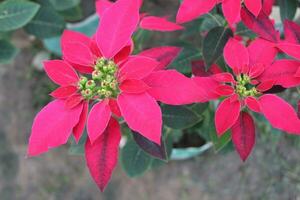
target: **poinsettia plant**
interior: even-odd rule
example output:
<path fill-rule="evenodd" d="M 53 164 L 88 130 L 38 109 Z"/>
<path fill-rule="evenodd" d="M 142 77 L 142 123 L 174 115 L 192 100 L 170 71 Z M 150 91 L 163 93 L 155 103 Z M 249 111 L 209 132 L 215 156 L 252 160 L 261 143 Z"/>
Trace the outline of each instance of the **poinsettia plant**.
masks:
<path fill-rule="evenodd" d="M 142 174 L 149 169 L 162 164 L 171 159 L 188 158 L 195 155 L 177 155 L 171 152 L 173 148 L 179 149 L 188 154 L 183 147 L 191 147 L 199 153 L 213 145 L 217 152 L 223 149 L 235 149 L 243 161 L 248 160 L 260 132 L 258 124 L 268 124 L 284 133 L 296 135 L 300 135 L 300 121 L 296 107 L 297 100 L 285 99 L 285 93 L 300 85 L 300 25 L 292 21 L 295 14 L 290 0 L 288 5 L 278 0 L 281 11 L 281 23 L 271 18 L 272 9 L 276 2 L 272 0 L 184 0 L 179 3 L 177 12 L 157 15 L 150 10 L 143 10 L 143 0 L 99 0 L 95 2 L 97 26 L 92 25 L 93 30 L 86 34 L 86 23 L 82 30 L 76 31 L 76 26 L 64 30 L 61 36 L 44 40 L 44 45 L 57 56 L 43 62 L 43 67 L 47 75 L 58 87 L 50 93 L 52 99 L 36 116 L 33 122 L 28 148 L 28 156 L 36 156 L 72 141 L 71 149 L 82 149 L 91 176 L 102 192 L 107 185 L 118 162 L 129 176 L 134 177 Z"/>

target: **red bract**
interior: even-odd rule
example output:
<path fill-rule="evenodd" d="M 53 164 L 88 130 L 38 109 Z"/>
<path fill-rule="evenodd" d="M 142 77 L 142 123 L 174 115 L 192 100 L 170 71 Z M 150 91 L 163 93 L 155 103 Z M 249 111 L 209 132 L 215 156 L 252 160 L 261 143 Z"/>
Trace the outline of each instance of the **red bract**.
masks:
<path fill-rule="evenodd" d="M 33 124 L 32 131 L 29 141 L 28 156 L 35 156 L 45 152 L 49 149 L 65 144 L 72 132 L 77 142 L 81 138 L 86 122 L 88 137 L 85 148 L 87 165 L 93 178 L 102 191 L 107 184 L 118 159 L 118 148 L 120 140 L 120 128 L 116 119 L 122 116 L 131 129 L 139 133 L 154 143 L 161 144 L 162 118 L 161 110 L 157 101 L 175 105 L 192 103 L 197 99 L 203 98 L 197 91 L 198 86 L 191 80 L 174 70 L 165 70 L 166 66 L 178 55 L 180 49 L 176 47 L 162 47 L 151 49 L 134 56 L 130 56 L 132 49 L 131 36 L 136 29 L 139 21 L 139 0 L 120 0 L 107 8 L 101 17 L 101 22 L 95 36 L 91 39 L 82 34 L 71 31 L 65 31 L 62 37 L 62 49 L 64 61 L 60 60 L 48 61 L 44 63 L 44 68 L 51 80 L 61 87 L 50 94 L 57 99 L 51 102 L 37 114 Z M 73 67 L 85 75 L 78 76 Z M 88 115 L 89 104 L 93 106 Z"/>
<path fill-rule="evenodd" d="M 284 35 L 285 37 L 283 41 L 280 41 L 277 45 L 278 48 L 288 55 L 297 59 L 300 59 L 300 27 L 297 23 L 287 20 L 285 20 L 284 25 Z"/>
<path fill-rule="evenodd" d="M 177 23 L 183 23 L 188 22 L 198 17 L 211 11 L 218 3 L 222 3 L 222 7 L 223 13 L 226 19 L 231 26 L 239 22 L 241 18 L 240 14 L 243 2 L 245 6 L 254 16 L 258 16 L 262 9 L 266 10 L 265 14 L 266 13 L 270 14 L 270 8 L 273 2 L 268 1 L 264 2 L 264 4 L 262 0 L 243 0 L 245 1 L 237 0 L 196 0 L 198 1 L 192 0 L 183 0 L 182 4 L 181 4 L 177 14 Z"/>
<path fill-rule="evenodd" d="M 264 40 L 258 39 L 252 42 L 247 48 L 238 41 L 234 39 L 230 39 L 224 49 L 224 57 L 226 62 L 233 71 L 234 76 L 228 72 L 224 73 L 219 73 L 212 75 L 216 83 L 222 84 L 214 87 L 214 93 L 226 97 L 217 108 L 215 116 L 216 131 L 219 136 L 223 135 L 227 131 L 231 129 L 233 142 L 242 160 L 246 160 L 250 153 L 255 142 L 255 130 L 253 120 L 250 114 L 243 110 L 247 108 L 251 111 L 263 114 L 270 123 L 274 127 L 292 134 L 300 134 L 300 121 L 292 106 L 276 95 L 264 93 L 276 85 L 280 85 L 284 87 L 292 87 L 300 84 L 300 79 L 294 76 L 300 66 L 298 62 L 297 68 L 293 61 L 284 60 L 273 62 L 277 52 L 274 44 Z"/>
<path fill-rule="evenodd" d="M 146 13 L 144 13 L 140 15 L 140 21 L 139 25 L 141 29 L 149 30 L 154 31 L 162 31 L 164 32 L 181 30 L 184 28 L 183 27 L 175 23 L 168 20 L 168 17 L 164 17 L 150 16 Z M 96 9 L 99 16 L 101 17 L 101 16 L 107 8 L 108 8 L 113 5 L 113 2 L 106 0 L 97 0 L 96 3 Z M 141 0 L 139 1 L 141 7 L 143 2 L 142 0 Z"/>

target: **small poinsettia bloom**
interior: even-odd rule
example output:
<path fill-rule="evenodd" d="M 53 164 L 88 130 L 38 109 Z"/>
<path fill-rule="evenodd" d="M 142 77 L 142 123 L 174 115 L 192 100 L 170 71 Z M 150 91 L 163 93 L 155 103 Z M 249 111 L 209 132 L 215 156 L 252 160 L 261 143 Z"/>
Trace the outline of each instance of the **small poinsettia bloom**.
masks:
<path fill-rule="evenodd" d="M 181 4 L 177 14 L 177 19 L 175 20 L 179 23 L 183 23 L 188 22 L 198 17 L 211 11 L 217 4 L 221 3 L 224 16 L 230 25 L 233 25 L 239 22 L 241 19 L 240 13 L 243 5 L 255 16 L 258 16 L 262 10 L 266 10 L 266 14 L 270 12 L 270 5 L 273 6 L 273 1 L 267 0 L 268 1 L 256 0 L 196 0 L 198 1 L 192 0 L 183 0 L 182 4 Z"/>
<path fill-rule="evenodd" d="M 170 21 L 168 16 L 164 17 L 160 17 L 148 15 L 147 13 L 141 13 L 140 15 L 140 19 L 139 28 L 147 30 L 156 31 L 168 32 L 173 31 L 182 30 L 183 26 L 180 25 Z M 108 0 L 97 0 L 96 3 L 96 11 L 100 18 L 102 14 L 103 14 L 105 10 L 114 4 L 114 3 Z M 144 1 L 140 0 L 140 6 L 142 6 L 143 2 Z"/>
<path fill-rule="evenodd" d="M 300 79 L 294 80 L 292 75 L 288 76 L 284 75 L 286 70 L 285 65 L 275 64 L 273 62 L 277 52 L 274 44 L 270 42 L 260 39 L 255 40 L 246 48 L 241 42 L 234 39 L 230 39 L 224 49 L 224 57 L 227 64 L 232 69 L 233 73 L 226 72 L 220 73 L 219 71 L 210 76 L 214 77 L 214 81 L 221 84 L 214 87 L 214 93 L 220 97 L 226 98 L 219 104 L 215 114 L 215 123 L 218 136 L 222 136 L 226 131 L 231 130 L 233 143 L 242 160 L 246 160 L 250 153 L 255 143 L 255 132 L 254 121 L 249 113 L 251 111 L 264 115 L 273 127 L 287 132 L 293 134 L 300 134 L 300 121 L 292 106 L 276 95 L 267 93 L 273 86 L 277 85 L 292 86 L 291 81 L 297 82 L 298 86 L 300 83 Z M 274 75 L 274 65 L 278 65 L 275 70 L 279 73 Z"/>
<path fill-rule="evenodd" d="M 44 69 L 51 80 L 60 87 L 50 94 L 55 100 L 46 105 L 35 117 L 29 142 L 28 155 L 35 156 L 66 143 L 73 132 L 76 141 L 79 141 L 86 125 L 88 138 L 85 147 L 85 154 L 87 165 L 93 178 L 101 190 L 105 188 L 117 163 L 119 143 L 121 138 L 120 127 L 117 120 L 122 117 L 131 129 L 160 146 L 162 127 L 162 113 L 157 101 L 169 104 L 176 105 L 193 103 L 197 99 L 202 102 L 204 98 L 197 91 L 198 86 L 190 79 L 174 70 L 166 70 L 167 65 L 171 63 L 180 52 L 180 48 L 174 47 L 159 47 L 147 50 L 137 55 L 130 55 L 133 47 L 131 40 L 132 35 L 137 28 L 139 20 L 139 8 L 140 4 L 138 0 L 120 0 L 107 9 L 103 14 L 96 34 L 91 38 L 79 33 L 71 31 L 64 31 L 62 38 L 62 44 L 63 60 L 53 60 L 44 62 Z"/>

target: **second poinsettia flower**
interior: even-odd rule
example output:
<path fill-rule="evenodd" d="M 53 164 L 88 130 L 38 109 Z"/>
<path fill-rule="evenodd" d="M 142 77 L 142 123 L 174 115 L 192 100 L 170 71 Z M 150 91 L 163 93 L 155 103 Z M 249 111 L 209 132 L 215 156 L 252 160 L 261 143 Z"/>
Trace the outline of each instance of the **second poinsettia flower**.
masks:
<path fill-rule="evenodd" d="M 255 40 L 246 48 L 241 42 L 234 39 L 230 39 L 224 49 L 224 57 L 226 62 L 233 72 L 233 74 L 226 72 L 220 73 L 219 71 L 213 75 L 214 79 L 214 85 L 212 89 L 214 94 L 225 98 L 219 105 L 215 114 L 215 122 L 217 134 L 221 137 L 226 131 L 231 130 L 233 143 L 242 160 L 246 160 L 251 152 L 255 142 L 255 130 L 254 121 L 249 113 L 251 111 L 258 113 L 263 114 L 273 127 L 287 132 L 293 134 L 300 134 L 300 122 L 295 111 L 291 105 L 281 98 L 273 94 L 267 94 L 266 92 L 276 85 L 280 85 L 286 87 L 293 87 L 300 84 L 300 79 L 298 79 L 291 73 L 286 74 L 286 70 L 296 72 L 300 65 L 296 65 L 295 61 L 284 60 L 273 62 L 277 54 L 276 46 L 270 42 L 260 39 Z M 196 83 L 200 81 L 195 77 Z"/>

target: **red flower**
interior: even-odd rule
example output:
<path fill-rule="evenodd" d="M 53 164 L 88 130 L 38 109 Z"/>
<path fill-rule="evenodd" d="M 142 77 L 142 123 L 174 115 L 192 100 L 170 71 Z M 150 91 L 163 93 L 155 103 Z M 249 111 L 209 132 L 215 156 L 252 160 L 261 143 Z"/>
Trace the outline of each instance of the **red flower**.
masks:
<path fill-rule="evenodd" d="M 72 132 L 76 140 L 79 141 L 87 120 L 87 129 L 88 137 L 85 147 L 87 165 L 93 178 L 101 190 L 105 188 L 117 163 L 118 157 L 118 149 L 121 136 L 119 124 L 116 119 L 122 116 L 130 128 L 157 144 L 161 143 L 162 115 L 157 101 L 174 105 L 191 103 L 202 98 L 197 91 L 197 85 L 190 79 L 174 70 L 165 70 L 166 66 L 178 55 L 180 49 L 176 47 L 161 47 L 148 50 L 136 56 L 129 56 L 132 50 L 131 36 L 136 29 L 139 21 L 139 0 L 120 0 L 103 13 L 99 27 L 95 36 L 91 39 L 82 34 L 71 31 L 65 31 L 62 38 L 62 48 L 64 61 L 60 60 L 48 61 L 44 63 L 44 68 L 51 80 L 61 87 L 50 94 L 57 100 L 52 101 L 38 113 L 34 121 L 29 142 L 28 156 L 35 156 L 66 143 Z M 72 67 L 87 75 L 79 77 Z M 93 106 L 88 114 L 89 104 Z"/>
<path fill-rule="evenodd" d="M 221 102 L 216 111 L 215 120 L 217 134 L 220 136 L 230 129 L 232 132 L 232 140 L 242 160 L 246 160 L 251 152 L 255 142 L 255 129 L 253 119 L 246 109 L 255 112 L 263 114 L 273 127 L 294 134 L 300 134 L 300 122 L 294 109 L 287 102 L 275 95 L 264 93 L 276 85 L 280 85 L 284 87 L 292 87 L 296 85 L 300 85 L 300 79 L 294 76 L 295 72 L 300 66 L 295 64 L 296 61 L 282 60 L 272 63 L 277 53 L 275 46 L 270 42 L 260 39 L 253 41 L 247 48 L 238 41 L 234 39 L 230 39 L 224 49 L 224 57 L 226 62 L 233 71 L 234 76 L 229 73 L 219 73 L 212 75 L 215 81 L 214 90 L 214 94 L 227 97 Z M 216 82 L 222 84 L 216 87 Z M 193 79 L 198 82 L 197 78 Z"/>
<path fill-rule="evenodd" d="M 177 23 L 183 23 L 188 22 L 198 17 L 211 11 L 218 3 L 222 3 L 222 7 L 223 13 L 230 26 L 239 22 L 241 18 L 240 14 L 243 2 L 245 6 L 256 18 L 262 10 L 268 15 L 270 14 L 271 10 L 274 0 L 264 0 L 266 1 L 258 0 L 243 0 L 245 1 L 237 0 L 196 0 L 198 1 L 192 0 L 183 0 L 182 4 L 181 4 L 177 14 Z"/>

